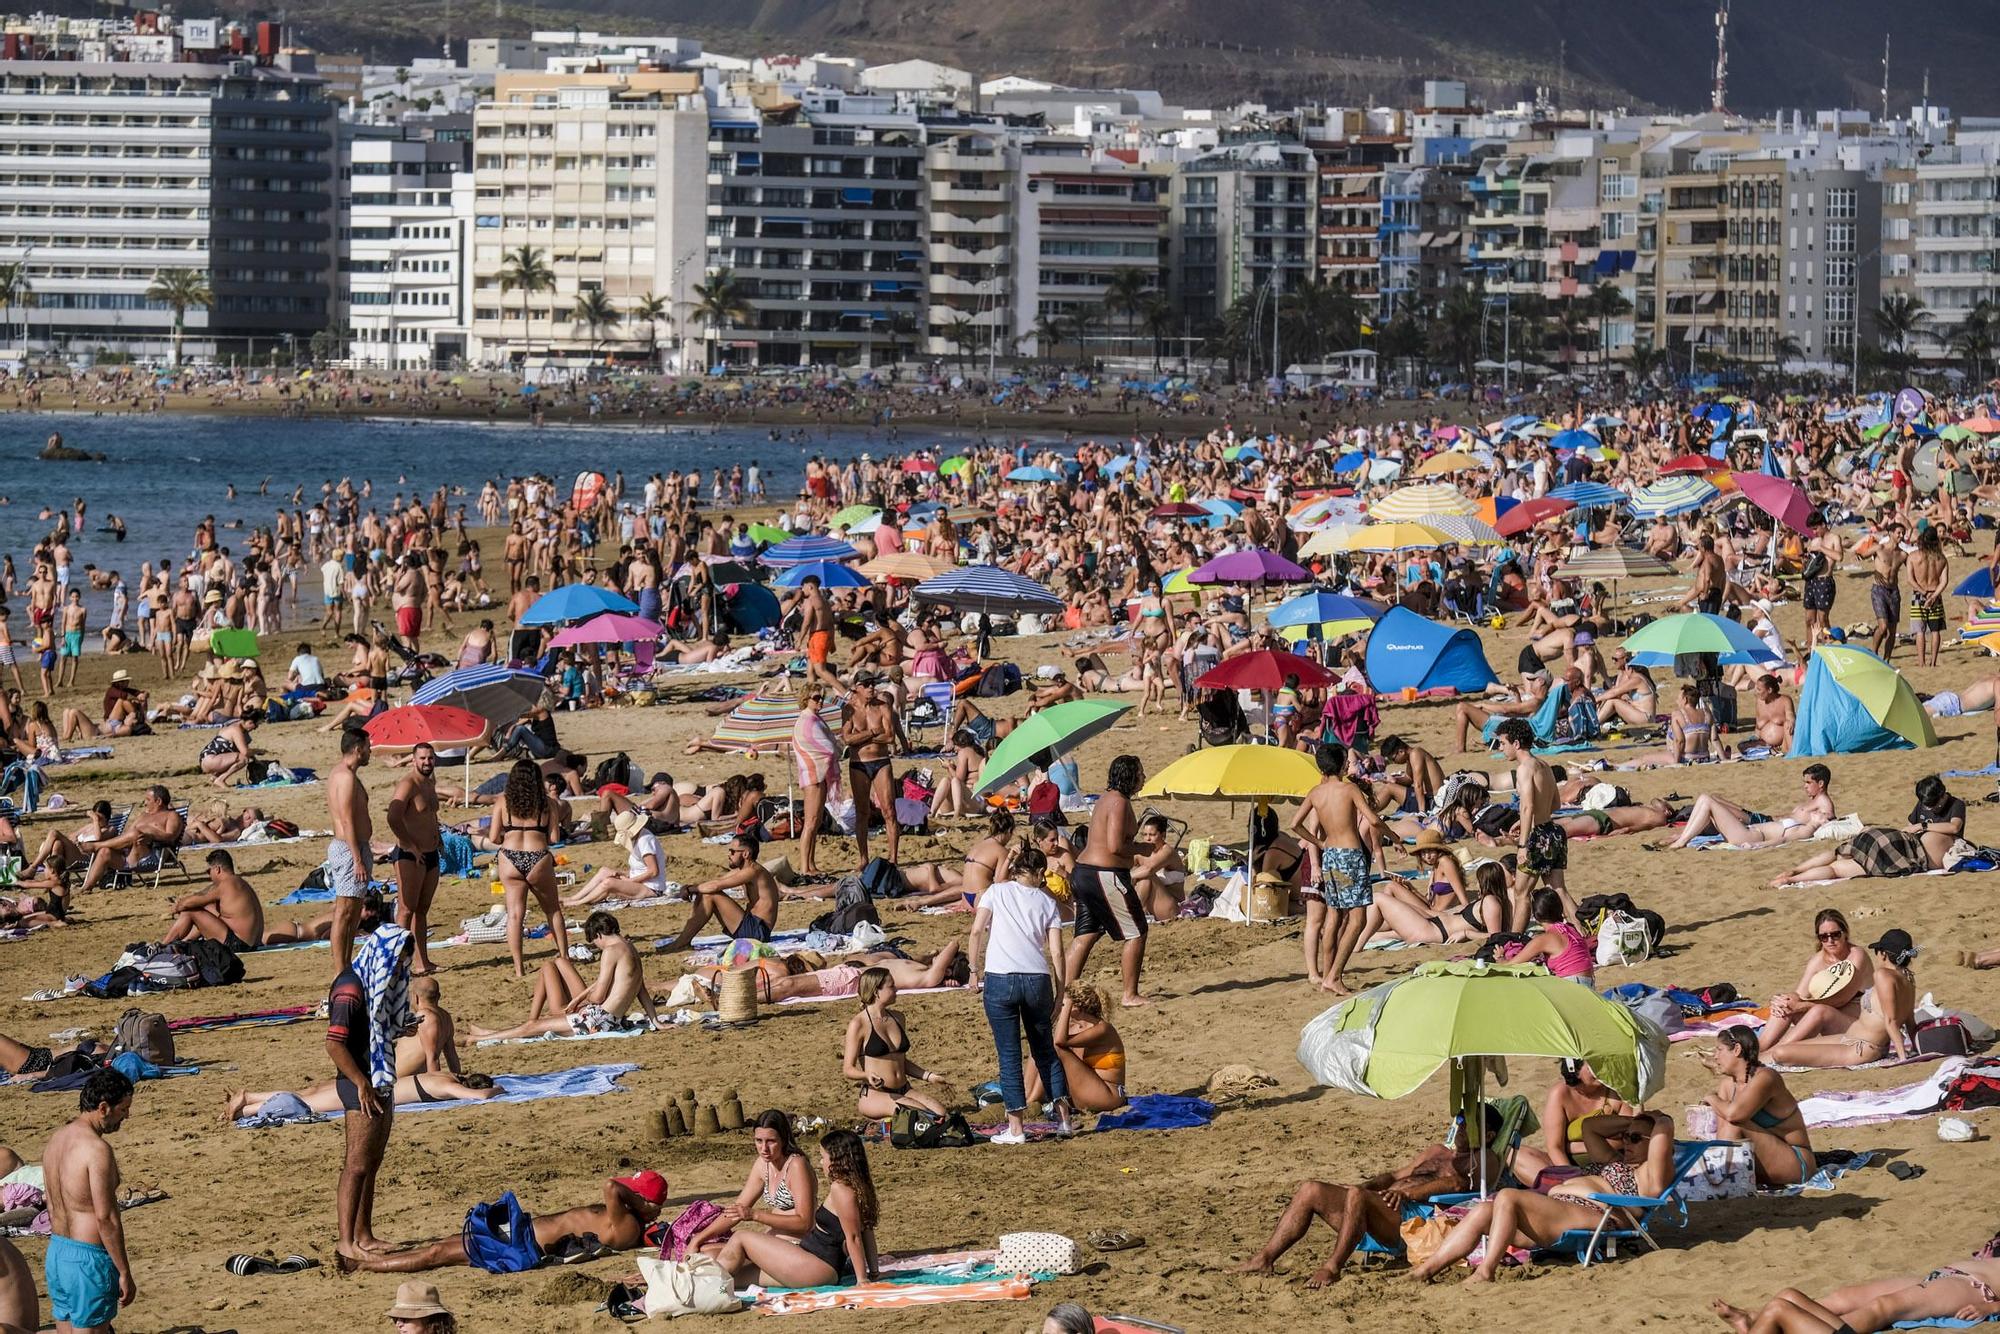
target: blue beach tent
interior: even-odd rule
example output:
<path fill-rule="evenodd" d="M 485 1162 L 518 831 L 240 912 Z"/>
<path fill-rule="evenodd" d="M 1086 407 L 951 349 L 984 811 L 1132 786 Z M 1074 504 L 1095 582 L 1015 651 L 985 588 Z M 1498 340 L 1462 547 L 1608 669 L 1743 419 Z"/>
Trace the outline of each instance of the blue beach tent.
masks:
<path fill-rule="evenodd" d="M 1462 693 L 1477 693 L 1498 681 L 1486 658 L 1478 634 L 1469 628 L 1449 626 L 1423 617 L 1403 607 L 1394 607 L 1379 620 L 1368 638 L 1365 656 L 1366 673 L 1378 693 L 1394 693 L 1410 687 L 1420 691 L 1449 686 Z"/>
<path fill-rule="evenodd" d="M 1791 758 L 1935 746 L 1938 740 L 1929 717 L 1905 679 L 1895 668 L 1866 650 L 1849 646 L 1822 644 L 1814 648 L 1798 703 Z"/>

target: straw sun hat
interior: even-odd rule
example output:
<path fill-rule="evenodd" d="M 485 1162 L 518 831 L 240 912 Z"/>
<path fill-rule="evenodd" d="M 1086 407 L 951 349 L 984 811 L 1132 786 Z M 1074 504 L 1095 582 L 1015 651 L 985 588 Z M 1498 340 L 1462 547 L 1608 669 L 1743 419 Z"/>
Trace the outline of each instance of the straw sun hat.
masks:
<path fill-rule="evenodd" d="M 614 841 L 620 845 L 629 848 L 640 832 L 646 827 L 647 817 L 640 810 L 632 809 L 617 812 L 612 816 L 611 823 L 614 833 Z"/>
<path fill-rule="evenodd" d="M 398 1285 L 395 1303 L 385 1313 L 388 1319 L 414 1320 L 454 1314 L 442 1302 L 438 1289 L 432 1284 L 415 1281 L 406 1281 Z"/>

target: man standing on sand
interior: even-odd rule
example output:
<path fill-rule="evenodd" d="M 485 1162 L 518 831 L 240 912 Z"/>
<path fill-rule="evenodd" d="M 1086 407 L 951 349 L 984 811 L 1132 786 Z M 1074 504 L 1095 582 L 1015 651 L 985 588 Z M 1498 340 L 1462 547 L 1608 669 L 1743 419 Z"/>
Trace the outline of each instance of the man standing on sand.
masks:
<path fill-rule="evenodd" d="M 406 554 L 392 590 L 392 606 L 398 634 L 412 653 L 419 652 L 423 609 L 428 593 L 423 557 L 413 551 Z"/>
<path fill-rule="evenodd" d="M 1080 981 L 1081 970 L 1099 937 L 1106 934 L 1122 944 L 1121 969 L 1125 1007 L 1152 1004 L 1138 990 L 1148 922 L 1132 881 L 1132 864 L 1140 850 L 1136 843 L 1137 824 L 1130 800 L 1145 782 L 1140 758 L 1129 754 L 1114 757 L 1107 770 L 1106 788 L 1093 809 L 1086 842 L 1070 879 L 1075 907 L 1074 932 L 1065 962 L 1066 977 Z"/>
<path fill-rule="evenodd" d="M 1917 550 L 1909 559 L 1907 567 L 1912 582 L 1911 615 L 1917 631 L 1918 666 L 1937 666 L 1946 623 L 1945 600 L 1948 577 L 1948 561 L 1942 549 L 1941 532 L 1937 526 L 1925 523 L 1918 534 Z"/>
<path fill-rule="evenodd" d="M 1705 534 L 1699 540 L 1693 572 L 1694 580 L 1691 590 L 1677 606 L 1677 610 L 1684 611 L 1691 605 L 1700 613 L 1719 614 L 1728 585 L 1728 577 L 1723 558 L 1716 552 L 1714 536 Z"/>
<path fill-rule="evenodd" d="M 134 1086 L 122 1072 L 107 1068 L 92 1072 L 79 1094 L 80 1113 L 48 1139 L 43 1151 L 44 1188 L 52 1231 L 45 1260 L 45 1280 L 57 1329 L 63 1334 L 109 1331 L 120 1307 L 131 1305 L 137 1295 L 117 1204 L 119 1168 L 106 1136 L 119 1128 L 130 1114 Z"/>
<path fill-rule="evenodd" d="M 1496 739 L 1503 757 L 1514 764 L 1513 781 L 1519 804 L 1520 856 L 1510 888 L 1508 930 L 1516 933 L 1528 930 L 1530 898 L 1537 881 L 1544 881 L 1562 900 L 1565 916 L 1573 921 L 1578 911 L 1566 889 L 1567 831 L 1552 815 L 1557 803 L 1557 783 L 1549 765 L 1531 752 L 1535 737 L 1531 725 L 1524 719 L 1508 719 L 1497 728 Z"/>
<path fill-rule="evenodd" d="M 336 1089 L 344 1109 L 344 1160 L 337 1190 L 337 1256 L 352 1262 L 368 1252 L 387 1249 L 372 1233 L 372 1212 L 376 1181 L 392 1126 L 397 1038 L 417 1026 L 409 1000 L 408 968 L 412 947 L 409 933 L 399 926 L 383 925 L 363 942 L 360 958 L 336 977 L 329 992 L 326 1049 L 336 1073 Z"/>
<path fill-rule="evenodd" d="M 1870 590 L 1871 607 L 1875 620 L 1871 646 L 1874 652 L 1886 662 L 1893 658 L 1901 614 L 1900 576 L 1905 560 L 1901 545 L 1904 530 L 1900 523 L 1892 521 L 1884 526 L 1873 556 L 1873 579 Z"/>
<path fill-rule="evenodd" d="M 844 685 L 828 665 L 833 646 L 834 624 L 831 610 L 822 591 L 820 578 L 816 575 L 809 575 L 801 580 L 798 593 L 781 609 L 786 616 L 796 607 L 801 618 L 800 637 L 805 644 L 808 663 L 807 680 L 816 680 L 838 693 L 845 693 Z"/>
<path fill-rule="evenodd" d="M 1344 969 L 1358 943 L 1373 899 L 1372 880 L 1373 848 L 1381 822 L 1348 778 L 1348 748 L 1337 743 L 1323 743 L 1315 754 L 1322 780 L 1306 795 L 1291 830 L 1308 854 L 1317 851 L 1322 902 L 1314 902 L 1309 894 L 1303 944 L 1308 984 L 1337 995 L 1351 994 L 1343 979 Z M 1331 966 L 1322 974 L 1317 966 L 1330 931 L 1332 950 Z"/>
<path fill-rule="evenodd" d="M 398 886 L 397 923 L 411 932 L 414 943 L 414 973 L 421 977 L 434 971 L 426 950 L 429 909 L 438 887 L 441 843 L 435 782 L 435 751 L 429 743 L 419 743 L 412 751 L 410 768 L 394 789 L 387 808 L 387 820 L 397 848 L 389 860 L 393 861 Z"/>
<path fill-rule="evenodd" d="M 507 607 L 507 618 L 517 626 L 510 636 L 509 657 L 512 664 L 533 664 L 541 655 L 542 632 L 537 626 L 521 625 L 521 618 L 541 596 L 540 578 L 531 574 L 511 595 Z"/>
<path fill-rule="evenodd" d="M 351 964 L 354 932 L 359 921 L 372 872 L 371 840 L 373 831 L 367 793 L 359 777 L 359 770 L 368 764 L 372 745 L 367 733 L 359 728 L 348 728 L 341 733 L 339 759 L 329 775 L 327 798 L 332 834 L 324 864 L 325 882 L 335 895 L 331 942 L 337 974 L 347 971 Z"/>

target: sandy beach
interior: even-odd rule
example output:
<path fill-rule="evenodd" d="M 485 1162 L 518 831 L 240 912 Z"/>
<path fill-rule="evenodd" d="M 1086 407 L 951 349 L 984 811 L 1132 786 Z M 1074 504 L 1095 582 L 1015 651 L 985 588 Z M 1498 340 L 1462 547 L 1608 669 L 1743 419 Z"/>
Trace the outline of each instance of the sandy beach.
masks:
<path fill-rule="evenodd" d="M 1989 1146 L 1938 1143 L 1932 1119 L 1814 1134 L 1816 1147 L 1887 1149 L 1930 1172 L 1902 1183 L 1877 1166 L 1849 1175 L 1832 1193 L 1703 1205 L 1661 1252 L 1591 1268 L 1535 1265 L 1486 1290 L 1416 1286 L 1403 1268 L 1352 1274 L 1324 1293 L 1302 1286 L 1332 1239 L 1319 1229 L 1268 1278 L 1235 1279 L 1222 1271 L 1257 1247 L 1300 1177 L 1351 1180 L 1399 1165 L 1446 1129 L 1444 1079 L 1397 1103 L 1370 1103 L 1316 1086 L 1293 1056 L 1300 1026 L 1327 1005 L 1303 984 L 1296 922 L 1246 927 L 1208 920 L 1156 927 L 1145 960 L 1152 1008 L 1117 1014 L 1135 1091 L 1199 1092 L 1220 1066 L 1246 1062 L 1278 1082 L 1198 1131 L 1086 1135 L 1068 1143 L 932 1152 L 872 1150 L 888 1251 L 990 1246 L 1004 1230 L 1124 1228 L 1145 1237 L 1144 1248 L 1096 1258 L 1087 1274 L 1046 1284 L 1029 1303 L 801 1318 L 801 1327 L 961 1333 L 1021 1329 L 1063 1297 L 1204 1331 L 1317 1327 L 1422 1330 L 1588 1319 L 1605 1329 L 1703 1328 L 1711 1295 L 1750 1304 L 1791 1283 L 1812 1291 L 1870 1274 L 1921 1272 L 1978 1246 L 1994 1227 L 1984 1196 L 2000 1183 Z M 159 1183 L 170 1197 L 125 1217 L 141 1293 L 120 1327 L 259 1331 L 376 1324 L 396 1285 L 392 1276 L 341 1277 L 330 1267 L 340 1131 L 326 1124 L 251 1131 L 225 1127 L 220 1112 L 229 1089 L 296 1087 L 329 1074 L 320 1024 L 188 1034 L 179 1049 L 202 1073 L 143 1085 L 116 1145 L 127 1179 Z M 854 1095 L 839 1076 L 838 1045 L 852 1002 L 770 1008 L 753 1028 L 725 1033 L 684 1030 L 589 1045 L 554 1043 L 468 1050 L 467 1069 L 531 1074 L 604 1061 L 639 1063 L 618 1095 L 400 1117 L 384 1165 L 375 1219 L 385 1238 L 450 1235 L 471 1202 L 513 1187 L 534 1211 L 590 1200 L 606 1175 L 645 1165 L 670 1178 L 671 1206 L 736 1190 L 751 1155 L 747 1134 L 655 1141 L 649 1114 L 682 1089 L 851 1124 Z M 1860 936 L 1899 925 L 1919 940 L 1918 991 L 1991 1018 L 2000 1014 L 1997 977 L 1951 966 L 1950 950 L 1982 944 L 1994 877 L 1971 875 L 1778 890 L 1763 887 L 1789 853 L 1646 852 L 1639 836 L 1580 843 L 1571 852 L 1572 893 L 1623 892 L 1666 917 L 1676 956 L 1600 973 L 1600 984 L 1730 982 L 1759 999 L 1792 984 L 1811 949 L 1812 911 L 1827 903 L 1845 910 Z M 33 1043 L 70 1028 L 108 1034 L 125 1002 L 21 1000 L 73 972 L 103 972 L 127 942 L 157 935 L 165 905 L 151 889 L 87 896 L 79 923 L 0 945 L 0 1031 Z M 505 1278 L 459 1269 L 433 1276 L 471 1330 L 602 1330 L 597 1283 L 631 1268 L 624 1259 Z M 679 754 L 684 740 L 713 726 L 698 708 L 669 704 L 561 716 L 563 741 L 595 759 L 620 748 L 645 765 L 708 781 L 753 766 L 783 784 L 778 762 Z M 1898 823 L 1921 775 L 1990 761 L 1991 715 L 1940 722 L 1940 748 L 1832 758 L 1836 809 Z M 200 807 L 218 795 L 191 771 L 205 732 L 117 740 L 114 757 L 53 770 L 51 787 L 74 805 L 131 799 L 154 780 Z M 248 980 L 234 989 L 143 999 L 170 1017 L 316 1003 L 331 980 L 329 954 L 314 949 L 248 955 Z M 975 997 L 962 992 L 906 998 L 915 1054 L 963 1090 L 993 1076 L 992 1042 Z M 1708 791 L 1782 810 L 1796 790 L 1798 764 L 1777 760 L 1621 776 L 1637 798 Z M 500 945 L 440 951 L 444 1000 L 462 1024 L 506 1021 L 526 1004 Z M 1170 717 L 1130 720 L 1081 752 L 1086 784 L 1096 785 L 1110 756 L 1131 750 L 1153 771 L 1186 751 L 1191 731 Z M 73 1108 L 72 1097 L 0 1088 L 0 1140 L 30 1156 Z M 239 864 L 268 904 L 299 883 L 322 843 L 242 849 Z M 293 723 L 264 728 L 257 739 L 283 761 L 328 768 L 334 737 Z M 326 826 L 322 787 L 226 794 L 313 827 Z M 1677 1044 L 1660 1107 L 1676 1115 L 1713 1087 L 1689 1044 Z M 971 918 L 885 909 L 890 932 L 928 948 L 964 934 Z M 1790 1075 L 1793 1092 L 1889 1087 L 1919 1076 L 1922 1068 Z M 1386 709 L 1384 727 L 1449 751 L 1449 705 Z M 292 1277 L 234 1278 L 222 1265 L 236 1251 L 313 1256 L 322 1266 Z M 1940 668 L 1910 674 L 1921 690 L 1962 684 L 1989 669 L 1984 651 L 1950 647 Z M 433 920 L 451 924 L 496 902 L 484 879 L 445 882 Z M 720 869 L 722 849 L 669 838 L 669 875 L 689 882 Z M 1361 955 L 1358 981 L 1385 981 L 1442 948 Z M 1181 805 L 1197 834 L 1236 835 L 1243 809 Z M 969 832 L 904 839 L 903 861 L 958 855 Z M 633 937 L 667 936 L 686 910 L 667 906 L 624 915 Z M 1510 1088 L 1538 1099 L 1555 1074 L 1542 1062 L 1515 1062 Z M 1003 641 L 1024 668 L 1055 657 L 1056 640 Z M 1865 605 L 1864 576 L 1842 578 L 1836 623 Z M 1487 630 L 1489 659 L 1511 664 L 1520 634 Z M 567 850 L 575 872 L 622 853 L 596 844 Z M 90 657 L 81 694 L 95 694 L 116 663 Z M 1991 808 L 1974 805 L 1972 841 L 1996 841 Z M 1090 980 L 1115 986 L 1115 954 L 1097 951 Z M 648 977 L 664 993 L 678 962 L 651 956 Z M 365 773 L 379 811 L 394 771 Z M 834 869 L 852 866 L 851 843 L 823 845 Z M 780 926 L 802 926 L 817 909 L 787 905 Z M 1777 618 L 1788 637 L 1800 634 L 1800 612 L 1788 605 Z M 1951 782 L 1969 801 L 1989 790 L 1985 780 Z M 668 690 L 668 700 L 718 679 L 697 676 Z M 20 1243 L 39 1274 L 42 1241 Z M 1025 707 L 1017 696 L 992 702 L 1002 715 Z"/>

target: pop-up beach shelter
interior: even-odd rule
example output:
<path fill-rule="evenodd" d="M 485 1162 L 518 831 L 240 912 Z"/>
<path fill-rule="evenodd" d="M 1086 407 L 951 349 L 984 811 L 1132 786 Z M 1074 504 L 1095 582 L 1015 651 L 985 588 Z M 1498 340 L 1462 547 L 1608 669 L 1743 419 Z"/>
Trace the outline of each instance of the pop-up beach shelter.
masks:
<path fill-rule="evenodd" d="M 1790 758 L 1934 746 L 1939 742 L 1929 717 L 1906 680 L 1896 669 L 1865 649 L 1824 644 L 1814 648 L 1799 701 Z"/>
<path fill-rule="evenodd" d="M 1366 674 L 1378 693 L 1388 694 L 1410 689 L 1421 691 L 1450 686 L 1461 693 L 1477 693 L 1498 682 L 1475 631 L 1430 620 L 1402 607 L 1395 607 L 1382 616 L 1369 635 L 1365 655 Z"/>

